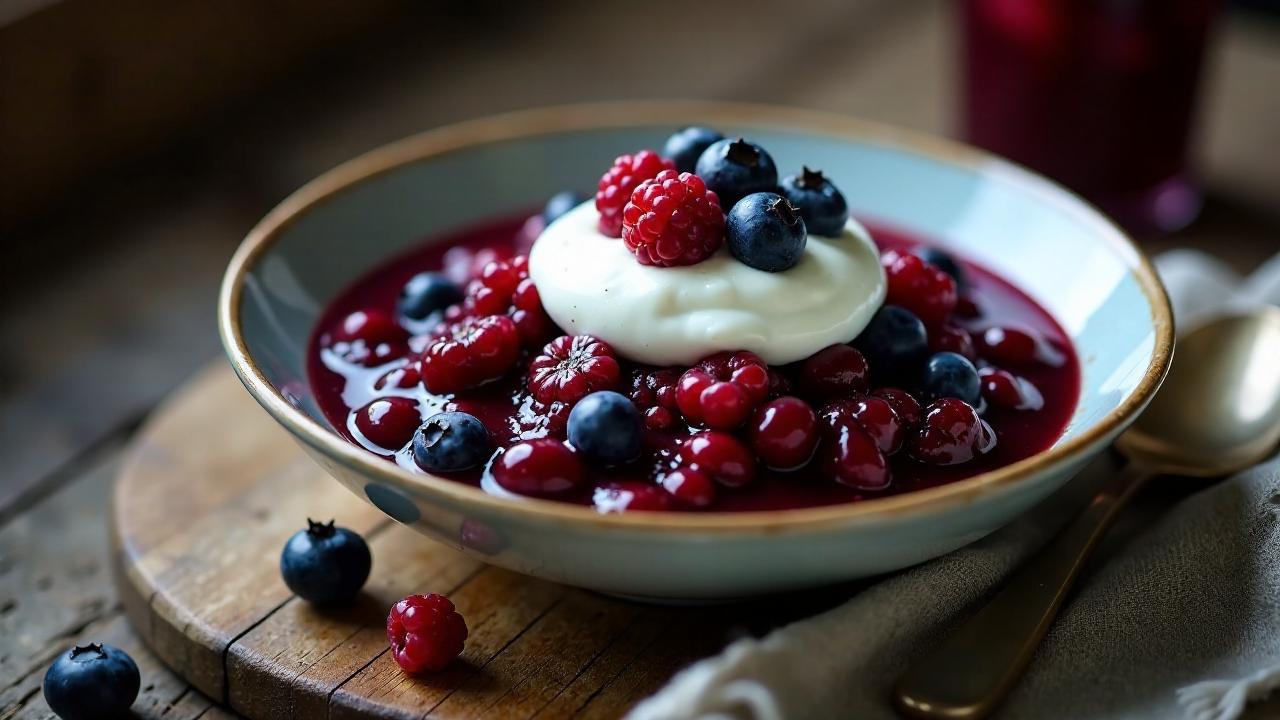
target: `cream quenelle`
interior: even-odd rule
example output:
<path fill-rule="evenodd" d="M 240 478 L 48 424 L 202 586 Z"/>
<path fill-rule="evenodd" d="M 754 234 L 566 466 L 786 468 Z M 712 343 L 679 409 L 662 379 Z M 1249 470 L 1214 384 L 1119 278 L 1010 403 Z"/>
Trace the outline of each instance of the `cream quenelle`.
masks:
<path fill-rule="evenodd" d="M 587 201 L 551 224 L 538 239 L 529 255 L 529 271 L 549 315 L 568 333 L 597 336 L 630 360 L 656 365 L 690 364 L 717 351 L 750 350 L 772 365 L 802 360 L 830 345 L 851 341 L 860 333 L 883 302 L 887 286 L 877 251 L 866 229 L 851 218 L 839 238 L 809 237 L 800 263 L 785 272 L 771 273 L 748 267 L 722 247 L 715 255 L 696 265 L 667 268 L 640 265 L 621 240 L 605 236 L 597 230 L 598 211 Z"/>

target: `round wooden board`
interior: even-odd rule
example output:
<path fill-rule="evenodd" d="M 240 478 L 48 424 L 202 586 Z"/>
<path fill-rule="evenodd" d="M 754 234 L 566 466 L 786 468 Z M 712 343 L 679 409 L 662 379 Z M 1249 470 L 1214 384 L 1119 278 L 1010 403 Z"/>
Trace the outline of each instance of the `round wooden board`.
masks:
<path fill-rule="evenodd" d="M 773 600 L 766 622 L 758 606 L 705 609 L 660 608 L 630 603 L 526 577 L 483 564 L 393 522 L 326 476 L 244 392 L 230 370 L 221 363 L 202 372 L 161 406 L 136 437 L 116 483 L 112 515 L 116 581 L 131 623 L 157 655 L 195 687 L 249 718 L 617 717 L 692 660 L 717 651 L 730 638 L 815 609 L 813 599 L 786 603 L 782 618 Z M 290 594 L 278 574 L 278 557 L 284 541 L 310 518 L 336 520 L 366 536 L 374 556 L 373 574 L 354 607 L 322 613 Z M 405 675 L 388 655 L 383 623 L 389 606 L 408 593 L 447 593 L 465 616 L 471 631 L 463 657 L 443 672 L 416 678 Z"/>

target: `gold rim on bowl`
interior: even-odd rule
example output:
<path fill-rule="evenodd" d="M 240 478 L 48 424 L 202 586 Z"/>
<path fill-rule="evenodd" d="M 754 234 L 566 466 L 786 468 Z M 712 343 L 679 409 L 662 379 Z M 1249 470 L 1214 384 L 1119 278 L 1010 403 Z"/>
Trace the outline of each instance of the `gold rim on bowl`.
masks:
<path fill-rule="evenodd" d="M 1171 362 L 1174 339 L 1172 313 L 1165 291 L 1148 259 L 1122 230 L 1080 197 L 1027 170 L 961 143 L 837 114 L 764 105 L 687 101 L 594 103 L 533 109 L 477 119 L 430 130 L 368 152 L 323 174 L 287 197 L 252 229 L 234 255 L 225 274 L 219 298 L 218 322 L 221 338 L 233 368 L 251 395 L 278 421 L 302 441 L 347 467 L 438 500 L 478 507 L 490 512 L 600 528 L 779 534 L 916 514 L 968 503 L 1035 473 L 1069 462 L 1133 419 L 1154 395 Z M 1155 343 L 1150 361 L 1136 388 L 1116 409 L 1072 439 L 1010 465 L 932 488 L 844 504 L 775 511 L 685 513 L 668 512 L 601 514 L 589 507 L 535 498 L 513 500 L 493 496 L 476 487 L 436 476 L 415 474 L 357 447 L 292 406 L 266 378 L 249 353 L 239 320 L 245 277 L 255 263 L 299 217 L 347 189 L 398 168 L 479 145 L 559 133 L 641 125 L 686 125 L 692 123 L 749 127 L 791 132 L 805 131 L 905 149 L 945 164 L 968 168 L 994 163 L 1013 171 L 999 177 L 1097 228 L 1101 236 L 1129 258 L 1130 269 L 1151 308 Z"/>

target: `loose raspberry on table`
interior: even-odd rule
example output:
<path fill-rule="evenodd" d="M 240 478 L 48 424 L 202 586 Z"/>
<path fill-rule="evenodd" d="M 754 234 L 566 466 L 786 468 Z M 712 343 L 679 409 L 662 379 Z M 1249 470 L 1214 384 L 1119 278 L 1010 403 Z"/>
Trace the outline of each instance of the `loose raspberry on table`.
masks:
<path fill-rule="evenodd" d="M 571 405 L 592 392 L 616 388 L 619 382 L 621 370 L 613 350 L 603 341 L 588 335 L 566 336 L 558 338 L 547 344 L 531 363 L 529 373 L 529 390 L 535 399 L 545 404 L 560 402 Z"/>
<path fill-rule="evenodd" d="M 681 371 L 672 367 L 652 370 L 643 370 L 633 375 L 629 397 L 641 412 L 646 426 L 650 430 L 665 431 L 673 429 L 676 425 L 678 410 L 676 399 L 676 387 L 681 375 Z"/>
<path fill-rule="evenodd" d="M 708 190 L 700 177 L 691 174 L 667 170 L 638 185 L 623 212 L 622 238 L 626 246 L 641 264 L 665 267 L 692 265 L 708 258 L 723 244 L 725 219 L 716 194 Z"/>
<path fill-rule="evenodd" d="M 619 156 L 600 179 L 595 197 L 595 205 L 600 214 L 598 225 L 600 232 L 610 237 L 622 237 L 623 211 L 633 192 L 641 183 L 654 177 L 665 170 L 674 170 L 675 166 L 671 161 L 664 159 L 652 150 L 641 150 L 633 155 L 629 154 Z"/>
<path fill-rule="evenodd" d="M 756 407 L 766 399 L 770 388 L 770 376 L 766 365 L 758 356 L 745 350 L 734 353 L 724 352 L 709 356 L 682 375 L 677 386 L 676 399 L 679 410 L 691 424 L 703 425 L 712 429 L 727 430 L 742 424 Z"/>
<path fill-rule="evenodd" d="M 463 649 L 468 632 L 464 618 L 457 612 L 452 602 L 443 596 L 434 593 L 426 595 L 409 595 L 395 604 L 391 609 L 387 619 L 387 635 L 393 657 L 405 672 L 413 674 L 444 669 Z"/>
<path fill-rule="evenodd" d="M 519 359 L 520 343 L 517 327 L 510 318 L 500 315 L 466 319 L 449 327 L 447 334 L 434 340 L 425 350 L 421 363 L 422 382 L 430 392 L 440 394 L 458 392 L 497 378 L 511 370 Z"/>
<path fill-rule="evenodd" d="M 886 304 L 902 307 L 914 313 L 928 328 L 937 328 L 944 325 L 955 309 L 958 298 L 954 279 L 942 270 L 914 255 L 891 250 L 881 255 L 881 262 L 886 274 L 887 286 Z"/>

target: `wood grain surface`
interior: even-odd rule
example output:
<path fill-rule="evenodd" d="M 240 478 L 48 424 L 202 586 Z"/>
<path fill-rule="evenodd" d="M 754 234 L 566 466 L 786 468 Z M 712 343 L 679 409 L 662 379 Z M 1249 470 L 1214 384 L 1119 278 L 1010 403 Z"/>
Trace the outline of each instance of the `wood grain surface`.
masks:
<path fill-rule="evenodd" d="M 748 631 L 748 619 L 761 617 L 749 605 L 710 609 L 662 608 L 631 603 L 511 573 L 479 562 L 393 522 L 322 473 L 241 389 L 228 367 L 219 363 L 194 378 L 153 415 L 127 450 L 112 497 L 113 567 L 125 611 L 146 644 L 170 669 L 208 697 L 225 698 L 231 709 L 250 718 L 567 717 L 614 717 L 665 681 L 679 666 L 719 649 L 731 637 Z M 367 537 L 374 557 L 374 573 L 352 607 L 324 612 L 291 595 L 278 573 L 279 549 L 309 518 L 332 518 Z M 445 671 L 414 678 L 403 673 L 388 654 L 384 626 L 388 608 L 406 594 L 427 592 L 448 594 L 468 621 L 470 633 L 463 656 Z M 764 627 L 811 610 L 798 601 Z"/>

